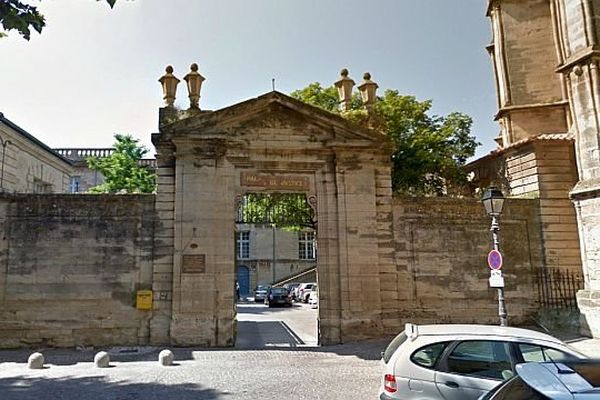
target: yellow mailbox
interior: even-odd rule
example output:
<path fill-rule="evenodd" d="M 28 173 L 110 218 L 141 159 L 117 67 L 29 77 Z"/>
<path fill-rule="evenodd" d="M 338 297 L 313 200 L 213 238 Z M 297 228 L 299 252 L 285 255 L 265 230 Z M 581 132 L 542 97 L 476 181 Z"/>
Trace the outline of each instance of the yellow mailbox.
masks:
<path fill-rule="evenodd" d="M 139 290 L 138 292 L 137 290 L 136 304 L 136 308 L 139 310 L 152 310 L 153 302 L 153 292 L 150 290 Z"/>

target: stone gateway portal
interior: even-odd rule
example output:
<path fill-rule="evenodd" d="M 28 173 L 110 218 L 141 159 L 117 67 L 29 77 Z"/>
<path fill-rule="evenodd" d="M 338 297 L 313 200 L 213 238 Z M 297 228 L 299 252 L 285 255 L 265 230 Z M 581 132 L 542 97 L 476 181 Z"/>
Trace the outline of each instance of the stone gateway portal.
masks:
<path fill-rule="evenodd" d="M 318 273 L 320 296 L 319 319 L 321 343 L 326 344 L 382 335 L 383 331 L 380 294 L 380 271 L 393 266 L 391 186 L 389 158 L 393 147 L 387 137 L 379 132 L 363 127 L 274 91 L 254 99 L 212 112 L 195 109 L 177 111 L 169 107 L 161 109 L 159 133 L 152 138 L 157 149 L 158 181 L 157 206 L 160 222 L 156 240 L 163 240 L 164 256 L 155 260 L 154 270 L 173 268 L 172 309 L 154 314 L 153 323 L 164 326 L 170 321 L 168 335 L 174 345 L 233 346 L 235 334 L 234 283 L 239 271 L 235 271 L 234 227 L 237 202 L 248 192 L 275 192 L 304 193 L 315 210 L 318 223 Z"/>

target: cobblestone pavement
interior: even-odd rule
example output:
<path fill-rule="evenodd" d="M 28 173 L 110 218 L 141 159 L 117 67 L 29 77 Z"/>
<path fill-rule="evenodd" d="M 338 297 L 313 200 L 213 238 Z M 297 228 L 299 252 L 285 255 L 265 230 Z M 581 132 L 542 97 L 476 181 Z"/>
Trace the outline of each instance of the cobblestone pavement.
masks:
<path fill-rule="evenodd" d="M 111 368 L 101 369 L 95 368 L 92 362 L 96 349 L 43 349 L 46 359 L 45 370 L 27 370 L 26 362 L 31 350 L 0 351 L 0 400 L 97 400 L 277 399 L 303 400 L 326 399 L 376 399 L 379 385 L 380 354 L 390 339 L 321 347 L 313 346 L 316 339 L 316 311 L 302 304 L 290 309 L 269 309 L 258 304 L 247 304 L 239 306 L 240 327 L 236 349 L 206 349 L 174 348 L 176 365 L 168 367 L 160 366 L 157 361 L 160 349 L 147 347 L 106 349 L 111 353 Z M 591 357 L 600 357 L 600 339 L 570 339 L 570 345 Z"/>
<path fill-rule="evenodd" d="M 46 358 L 46 368 L 42 370 L 28 370 L 26 366 L 27 351 L 0 351 L 0 400 L 78 399 L 127 400 L 179 399 L 340 399 L 368 399 L 377 397 L 379 369 L 379 354 L 387 341 L 375 341 L 317 348 L 262 350 L 230 350 L 174 349 L 177 366 L 161 367 L 156 360 L 160 349 L 152 349 L 141 354 L 113 354 L 112 368 L 96 369 L 91 361 L 95 351 L 57 350 L 44 351 Z"/>
<path fill-rule="evenodd" d="M 235 349 L 173 349 L 177 365 L 164 367 L 157 363 L 159 348 L 114 348 L 110 350 L 112 367 L 105 369 L 95 368 L 92 362 L 96 349 L 74 350 L 63 349 L 45 350 L 46 368 L 42 370 L 28 370 L 26 364 L 30 350 L 0 351 L 0 400 L 58 399 L 93 400 L 236 399 L 361 399 L 377 398 L 380 353 L 390 340 L 382 340 L 323 347 L 316 347 L 316 323 L 317 311 L 304 304 L 296 304 L 291 308 L 269 308 L 260 304 L 248 303 L 238 305 L 238 335 Z"/>

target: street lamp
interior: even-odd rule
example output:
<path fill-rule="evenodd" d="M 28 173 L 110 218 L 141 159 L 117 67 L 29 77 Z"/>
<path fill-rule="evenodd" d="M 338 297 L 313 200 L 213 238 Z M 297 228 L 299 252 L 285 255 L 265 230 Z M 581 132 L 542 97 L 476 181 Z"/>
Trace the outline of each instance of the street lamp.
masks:
<path fill-rule="evenodd" d="M 5 161 L 6 147 L 8 144 L 12 144 L 10 140 L 6 139 L 7 140 L 3 140 L 1 137 L 0 139 L 0 143 L 2 147 L 2 155 L 0 171 L 0 190 L 4 191 L 3 181 L 4 169 Z"/>
<path fill-rule="evenodd" d="M 506 309 L 504 295 L 504 284 L 500 270 L 502 263 L 502 258 L 499 249 L 499 228 L 498 217 L 501 215 L 505 199 L 501 191 L 494 187 L 490 187 L 485 192 L 483 196 L 482 201 L 487 213 L 492 219 L 491 228 L 493 243 L 493 250 L 488 256 L 488 263 L 492 269 L 492 277 L 496 272 L 499 283 L 494 284 L 490 278 L 490 286 L 498 288 L 499 315 L 501 326 L 508 326 Z"/>

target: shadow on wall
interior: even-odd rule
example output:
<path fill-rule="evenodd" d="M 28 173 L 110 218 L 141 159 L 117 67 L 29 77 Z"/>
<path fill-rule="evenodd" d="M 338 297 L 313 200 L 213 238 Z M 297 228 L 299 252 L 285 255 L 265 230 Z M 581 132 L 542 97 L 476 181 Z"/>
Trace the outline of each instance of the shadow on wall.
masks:
<path fill-rule="evenodd" d="M 71 377 L 50 379 L 46 378 L 19 376 L 8 378 L 0 378 L 0 392 L 3 400 L 31 400 L 46 399 L 50 393 L 57 399 L 95 398 L 100 399 L 176 399 L 180 400 L 217 399 L 223 399 L 227 394 L 218 392 L 213 389 L 204 388 L 196 384 L 171 384 L 143 383 L 111 382 L 105 381 L 103 377 L 87 377 L 79 378 Z"/>

